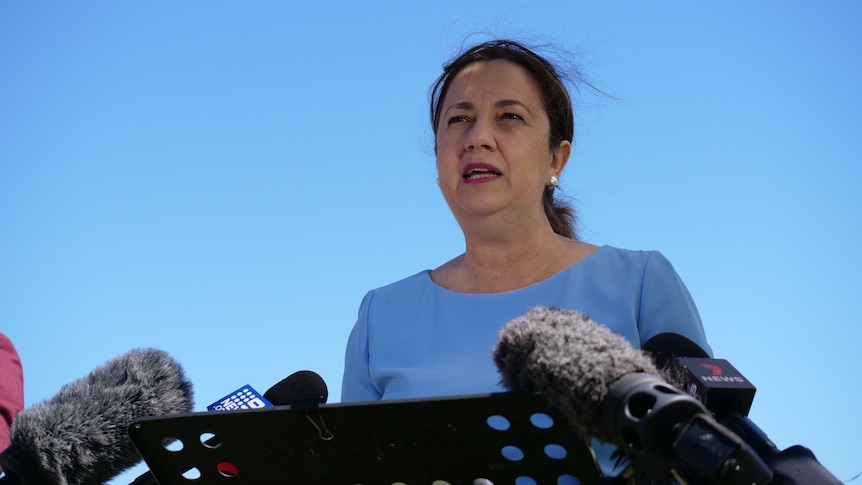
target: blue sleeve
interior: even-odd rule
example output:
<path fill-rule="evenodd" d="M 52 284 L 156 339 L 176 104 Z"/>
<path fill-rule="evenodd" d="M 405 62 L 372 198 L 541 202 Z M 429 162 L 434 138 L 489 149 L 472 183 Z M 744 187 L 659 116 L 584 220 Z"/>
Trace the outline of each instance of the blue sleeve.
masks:
<path fill-rule="evenodd" d="M 650 253 L 644 269 L 638 324 L 641 342 L 662 333 L 675 333 L 683 336 L 697 344 L 712 357 L 712 350 L 708 343 L 700 316 L 693 299 L 684 283 L 669 261 L 659 252 L 655 251 Z"/>
<path fill-rule="evenodd" d="M 382 399 L 382 395 L 375 387 L 371 376 L 370 369 L 368 331 L 368 321 L 369 309 L 373 296 L 373 291 L 365 295 L 360 305 L 357 321 L 349 336 L 345 354 L 345 362 L 342 382 L 341 401 L 346 402 L 376 400 Z"/>

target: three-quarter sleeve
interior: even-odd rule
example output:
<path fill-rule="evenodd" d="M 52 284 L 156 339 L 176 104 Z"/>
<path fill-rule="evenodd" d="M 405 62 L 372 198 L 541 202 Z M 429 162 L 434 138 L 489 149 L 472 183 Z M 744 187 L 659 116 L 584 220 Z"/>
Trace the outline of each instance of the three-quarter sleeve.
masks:
<path fill-rule="evenodd" d="M 346 348 L 341 394 L 341 402 L 347 402 L 377 400 L 381 399 L 381 394 L 374 385 L 371 374 L 369 348 L 368 327 L 369 311 L 374 291 L 367 293 L 360 304 L 357 321 L 349 336 Z"/>
<path fill-rule="evenodd" d="M 708 343 L 700 316 L 691 294 L 672 264 L 659 251 L 651 251 L 644 268 L 643 281 L 638 316 L 638 325 L 641 341 L 646 341 L 650 338 L 663 333 L 673 333 L 682 335 L 701 347 L 707 354 L 712 355 L 712 350 Z"/>

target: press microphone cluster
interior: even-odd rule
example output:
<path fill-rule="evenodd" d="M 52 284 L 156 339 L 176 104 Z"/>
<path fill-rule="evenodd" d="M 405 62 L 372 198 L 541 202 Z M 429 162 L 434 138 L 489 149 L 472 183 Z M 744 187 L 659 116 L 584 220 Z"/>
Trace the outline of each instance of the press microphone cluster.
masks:
<path fill-rule="evenodd" d="M 662 375 L 677 388 L 683 389 L 703 403 L 719 423 L 744 440 L 771 469 L 773 473 L 772 483 L 790 485 L 836 485 L 842 483 L 818 462 L 812 451 L 798 444 L 781 451 L 761 428 L 747 417 L 757 388 L 732 365 L 727 360 L 711 358 L 695 343 L 683 336 L 665 332 L 650 339 L 641 346 L 655 361 Z"/>
<path fill-rule="evenodd" d="M 566 415 L 576 433 L 619 445 L 631 462 L 629 480 L 633 483 L 671 483 L 674 479 L 686 483 L 765 485 L 772 479 L 772 471 L 741 438 L 716 421 L 700 401 L 667 383 L 651 359 L 605 327 L 574 311 L 538 307 L 508 323 L 502 331 L 494 352 L 494 359 L 506 388 L 517 391 L 541 391 L 550 403 Z"/>
<path fill-rule="evenodd" d="M 136 418 L 188 412 L 193 408 L 192 386 L 179 364 L 163 351 L 154 349 L 135 349 L 106 363 L 83 378 L 63 386 L 55 396 L 44 402 L 22 410 L 13 422 L 10 433 L 12 445 L 0 454 L 0 462 L 5 474 L 0 480 L 1 485 L 70 485 L 104 483 L 139 462 L 141 458 L 127 434 L 127 428 Z"/>

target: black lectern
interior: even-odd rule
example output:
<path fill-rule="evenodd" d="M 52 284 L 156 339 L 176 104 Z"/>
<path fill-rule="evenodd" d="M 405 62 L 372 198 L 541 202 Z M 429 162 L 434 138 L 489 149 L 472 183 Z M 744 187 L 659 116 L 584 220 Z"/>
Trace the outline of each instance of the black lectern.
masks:
<path fill-rule="evenodd" d="M 597 484 L 602 476 L 586 440 L 573 435 L 563 416 L 537 394 L 503 393 L 439 398 L 310 405 L 279 406 L 250 410 L 193 413 L 137 419 L 129 428 L 129 435 L 160 485 L 254 484 L 351 485 L 471 485 L 475 482 L 496 485 Z"/>

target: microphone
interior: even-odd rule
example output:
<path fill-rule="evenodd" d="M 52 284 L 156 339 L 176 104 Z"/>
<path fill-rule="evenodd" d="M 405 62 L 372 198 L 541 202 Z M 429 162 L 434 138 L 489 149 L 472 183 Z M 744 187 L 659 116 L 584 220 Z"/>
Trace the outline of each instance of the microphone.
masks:
<path fill-rule="evenodd" d="M 604 442 L 615 442 L 615 435 L 604 424 L 602 416 L 602 404 L 614 383 L 623 376 L 636 373 L 652 374 L 657 380 L 660 373 L 650 359 L 630 346 L 623 338 L 575 311 L 537 307 L 509 322 L 501 331 L 493 356 L 502 377 L 502 386 L 513 391 L 539 391 L 569 419 L 578 435 L 594 437 Z"/>
<path fill-rule="evenodd" d="M 328 397 L 328 388 L 320 375 L 310 370 L 302 370 L 293 373 L 272 386 L 262 395 L 249 385 L 243 386 L 207 407 L 208 411 L 227 411 L 241 409 L 254 409 L 266 407 L 286 405 L 295 406 L 308 402 L 318 405 L 327 401 Z"/>
<path fill-rule="evenodd" d="M 12 445 L 0 454 L 0 463 L 6 475 L 0 479 L 1 485 L 74 485 L 86 483 L 103 483 L 142 460 L 125 430 L 136 418 L 188 412 L 193 408 L 192 384 L 186 379 L 183 369 L 164 351 L 153 349 L 135 349 L 106 363 L 83 378 L 65 385 L 51 399 L 21 411 L 13 422 L 10 432 Z"/>
<path fill-rule="evenodd" d="M 319 374 L 309 370 L 302 370 L 293 373 L 280 381 L 274 385 L 264 393 L 263 397 L 275 405 L 290 405 L 294 407 L 303 404 L 309 404 L 314 405 L 326 403 L 328 398 L 328 389 L 326 383 Z"/>
<path fill-rule="evenodd" d="M 652 338 L 643 344 L 642 349 L 652 354 L 662 374 L 673 376 L 676 387 L 686 390 L 704 404 L 720 423 L 745 441 L 773 471 L 773 482 L 777 484 L 841 484 L 839 480 L 822 466 L 811 451 L 799 445 L 780 451 L 763 430 L 747 417 L 757 388 L 727 361 L 723 359 L 712 359 L 692 341 L 678 334 L 666 333 Z"/>
<path fill-rule="evenodd" d="M 669 385 L 649 358 L 631 346 L 625 339 L 576 311 L 538 307 L 507 323 L 502 332 L 492 355 L 502 377 L 502 385 L 512 391 L 539 391 L 566 416 L 577 433 L 618 445 L 631 460 L 635 475 L 629 478 L 644 480 L 648 483 L 669 483 L 672 476 L 684 482 L 734 484 L 764 484 L 772 477 L 771 471 L 741 439 L 712 419 L 704 405 L 691 396 Z"/>
<path fill-rule="evenodd" d="M 677 388 L 685 390 L 703 403 L 719 419 L 734 413 L 748 416 L 757 388 L 726 360 L 711 358 L 703 349 L 686 337 L 675 333 L 663 333 L 650 338 L 640 348 L 652 357 L 662 376 Z"/>
<path fill-rule="evenodd" d="M 663 333 L 649 339 L 642 345 L 642 349 L 653 357 L 662 375 L 677 388 L 685 390 L 704 404 L 707 408 L 720 422 L 734 431 L 752 445 L 762 458 L 771 453 L 770 449 L 777 451 L 774 445 L 747 417 L 754 399 L 756 387 L 725 359 L 711 359 L 699 346 L 684 336 L 672 333 Z M 747 431 L 740 426 L 744 426 L 752 428 Z"/>
<path fill-rule="evenodd" d="M 286 377 L 268 389 L 262 396 L 249 385 L 242 386 L 237 390 L 210 405 L 207 409 L 211 411 L 228 411 L 238 409 L 254 409 L 273 406 L 289 405 L 293 408 L 304 408 L 315 407 L 328 400 L 328 389 L 326 383 L 319 374 L 309 370 L 300 370 Z M 137 477 L 130 485 L 159 485 L 151 471 L 147 471 Z M 221 441 L 216 435 L 206 440 L 205 444 L 216 447 Z"/>

